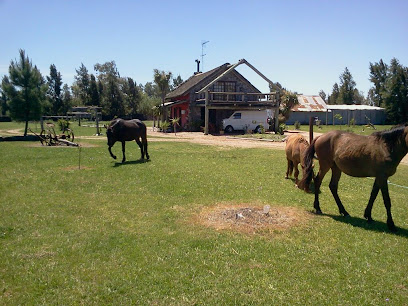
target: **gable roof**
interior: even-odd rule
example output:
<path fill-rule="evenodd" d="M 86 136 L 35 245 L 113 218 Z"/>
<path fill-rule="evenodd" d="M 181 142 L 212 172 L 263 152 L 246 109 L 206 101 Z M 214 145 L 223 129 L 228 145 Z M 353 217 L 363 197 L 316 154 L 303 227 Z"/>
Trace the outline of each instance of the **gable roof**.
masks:
<path fill-rule="evenodd" d="M 253 85 L 241 74 L 235 70 L 236 65 L 238 64 L 232 65 L 228 63 L 222 65 L 204 73 L 197 73 L 192 76 L 167 95 L 166 96 L 166 100 L 170 100 L 174 98 L 186 95 L 191 89 L 195 87 L 202 82 L 203 87 L 211 84 L 219 77 L 224 73 L 234 73 L 237 77 L 246 82 L 253 88 L 254 92 L 260 93 L 260 91 Z M 244 60 L 240 60 L 239 64 L 244 63 L 248 63 Z M 234 68 L 229 72 L 226 71 L 232 68 Z"/>
<path fill-rule="evenodd" d="M 214 78 L 228 69 L 229 63 L 227 63 L 204 73 L 199 73 L 195 74 L 188 79 L 171 92 L 166 95 L 166 99 L 169 99 L 184 95 L 186 94 L 194 87 L 208 78 L 208 82 Z"/>

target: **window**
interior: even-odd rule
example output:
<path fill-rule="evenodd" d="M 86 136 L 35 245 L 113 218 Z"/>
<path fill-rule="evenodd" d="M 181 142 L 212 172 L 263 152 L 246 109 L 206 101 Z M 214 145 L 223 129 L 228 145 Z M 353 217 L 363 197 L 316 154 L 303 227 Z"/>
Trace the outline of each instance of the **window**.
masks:
<path fill-rule="evenodd" d="M 236 92 L 236 82 L 226 81 L 218 81 L 220 82 L 216 82 L 213 86 L 213 91 L 216 92 Z M 213 97 L 214 100 L 222 101 L 226 101 L 227 99 L 227 95 L 225 94 L 214 94 Z M 235 101 L 236 96 L 234 95 L 230 95 L 229 98 L 230 101 Z"/>
<path fill-rule="evenodd" d="M 234 119 L 241 119 L 241 113 L 234 113 L 233 118 Z"/>

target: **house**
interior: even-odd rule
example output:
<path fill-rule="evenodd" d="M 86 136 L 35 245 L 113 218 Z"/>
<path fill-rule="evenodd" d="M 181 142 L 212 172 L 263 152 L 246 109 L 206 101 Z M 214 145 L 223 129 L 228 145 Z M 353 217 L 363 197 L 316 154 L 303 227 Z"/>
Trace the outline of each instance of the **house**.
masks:
<path fill-rule="evenodd" d="M 386 116 L 385 113 L 385 109 L 379 107 L 364 105 L 329 105 L 318 95 L 298 95 L 297 98 L 299 103 L 293 107 L 289 118 L 285 124 L 293 125 L 297 121 L 301 124 L 309 124 L 309 118 L 312 117 L 320 120 L 321 124 L 348 124 L 352 118 L 355 124 L 360 125 L 371 123 L 374 124 L 384 124 Z"/>
<path fill-rule="evenodd" d="M 222 119 L 229 117 L 235 110 L 249 110 L 272 109 L 277 119 L 279 103 L 279 92 L 262 93 L 234 68 L 244 63 L 264 79 L 268 83 L 270 88 L 274 88 L 275 85 L 254 67 L 243 58 L 237 63 L 232 65 L 227 63 L 204 73 L 198 71 L 192 76 L 165 97 L 165 111 L 173 118 L 180 118 L 180 125 L 184 130 L 196 131 L 203 127 L 205 134 L 218 132 L 221 128 Z M 277 120 L 275 120 L 276 124 L 277 130 Z"/>

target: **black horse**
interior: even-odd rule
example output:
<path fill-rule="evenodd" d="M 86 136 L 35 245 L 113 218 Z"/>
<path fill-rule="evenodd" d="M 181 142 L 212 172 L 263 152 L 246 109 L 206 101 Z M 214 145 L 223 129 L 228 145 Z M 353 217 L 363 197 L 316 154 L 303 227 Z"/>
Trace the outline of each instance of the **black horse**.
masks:
<path fill-rule="evenodd" d="M 123 156 L 122 163 L 126 162 L 125 151 L 125 142 L 135 140 L 139 146 L 141 150 L 141 159 L 145 159 L 144 158 L 146 154 L 146 159 L 149 159 L 149 155 L 147 151 L 147 138 L 146 125 L 141 121 L 137 119 L 127 120 L 122 119 L 118 118 L 111 121 L 107 129 L 108 149 L 111 156 L 115 159 L 118 158 L 112 153 L 111 149 L 117 140 L 118 141 L 122 142 L 122 148 Z"/>

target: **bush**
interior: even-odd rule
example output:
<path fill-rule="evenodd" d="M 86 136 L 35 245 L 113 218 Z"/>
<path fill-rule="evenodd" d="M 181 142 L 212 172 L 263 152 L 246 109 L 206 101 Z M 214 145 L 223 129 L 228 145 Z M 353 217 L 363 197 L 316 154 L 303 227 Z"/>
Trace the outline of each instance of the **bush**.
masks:
<path fill-rule="evenodd" d="M 300 130 L 301 125 L 299 121 L 295 121 L 294 125 L 295 129 L 296 130 Z"/>
<path fill-rule="evenodd" d="M 59 129 L 63 132 L 67 131 L 69 129 L 70 123 L 68 120 L 63 119 L 59 119 L 58 122 Z"/>

